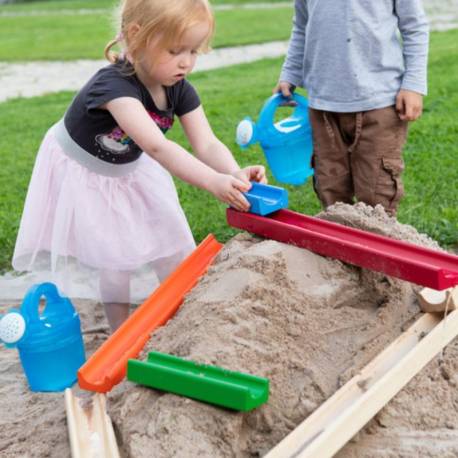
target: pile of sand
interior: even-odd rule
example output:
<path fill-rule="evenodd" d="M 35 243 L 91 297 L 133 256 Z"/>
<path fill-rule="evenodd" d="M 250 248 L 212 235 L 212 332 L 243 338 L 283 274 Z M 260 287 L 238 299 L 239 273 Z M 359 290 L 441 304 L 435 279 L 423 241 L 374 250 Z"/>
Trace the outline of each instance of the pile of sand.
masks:
<path fill-rule="evenodd" d="M 124 455 L 131 457 L 239 457 L 262 456 L 414 321 L 419 313 L 412 284 L 367 271 L 288 245 L 241 234 L 227 243 L 206 275 L 187 297 L 176 316 L 156 332 L 140 357 L 144 358 L 149 350 L 166 352 L 197 361 L 270 378 L 270 398 L 267 404 L 249 413 L 237 413 L 124 381 L 109 394 L 109 411 Z M 436 358 L 403 390 L 339 453 L 338 457 L 458 457 L 458 339 L 446 348 L 443 358 Z M 3 415 L 0 421 L 0 456 L 69 456 L 62 394 L 31 394 L 26 388 L 16 354 L 2 351 L 0 405 Z M 437 244 L 411 227 L 400 224 L 386 215 L 380 207 L 375 209 L 359 204 L 355 206 L 337 205 L 320 215 L 324 218 L 437 249 Z M 87 326 L 102 322 L 101 309 L 88 303 L 79 303 L 83 323 Z M 87 339 L 92 350 L 106 335 L 88 334 Z"/>
<path fill-rule="evenodd" d="M 329 259 L 299 248 L 241 234 L 228 243 L 204 278 L 188 297 L 176 316 L 154 335 L 142 356 L 153 349 L 208 364 L 214 364 L 233 370 L 248 372 L 271 379 L 271 392 L 268 404 L 250 413 L 235 413 L 184 398 L 162 393 L 126 382 L 111 395 L 111 416 L 116 425 L 120 441 L 130 457 L 159 457 L 182 456 L 259 456 L 264 454 L 394 339 L 419 312 L 411 285 Z M 432 382 L 429 374 L 437 369 L 437 360 L 428 367 L 425 387 L 417 391 L 413 383 L 366 429 L 374 439 L 383 436 L 383 448 L 378 451 L 358 445 L 357 456 L 428 456 L 437 456 L 438 447 L 445 446 L 440 455 L 458 453 L 457 434 L 447 428 L 458 426 L 455 405 L 450 402 L 455 393 L 453 388 L 458 372 L 452 358 L 447 358 L 438 374 L 448 373 L 448 380 L 441 374 Z M 321 217 L 427 246 L 437 247 L 436 243 L 388 217 L 381 208 L 373 209 L 364 205 L 336 205 Z M 357 445 L 351 444 L 342 451 L 342 456 L 351 456 Z M 433 437 L 436 442 L 426 445 L 420 441 L 426 429 L 428 441 Z M 386 435 L 389 428 L 395 432 L 388 435 L 393 448 L 387 447 Z M 422 418 L 419 412 L 432 412 L 428 418 Z M 396 442 L 403 442 L 395 453 Z M 400 408 L 398 398 L 405 398 Z M 446 356 L 455 348 L 450 346 Z"/>

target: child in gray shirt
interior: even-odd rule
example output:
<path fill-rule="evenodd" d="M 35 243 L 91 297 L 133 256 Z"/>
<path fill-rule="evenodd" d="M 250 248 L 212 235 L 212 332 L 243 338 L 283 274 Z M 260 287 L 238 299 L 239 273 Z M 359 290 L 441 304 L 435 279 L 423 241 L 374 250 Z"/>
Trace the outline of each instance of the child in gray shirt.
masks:
<path fill-rule="evenodd" d="M 319 199 L 325 207 L 338 201 L 353 203 L 354 199 L 371 205 L 382 204 L 388 213 L 395 215 L 403 192 L 401 177 L 403 169 L 402 150 L 407 134 L 407 122 L 418 118 L 422 111 L 422 98 L 427 90 L 428 25 L 420 0 L 299 0 L 295 0 L 295 13 L 289 48 L 275 92 L 280 91 L 288 98 L 295 86 L 304 87 L 308 93 L 314 144 L 313 164 L 315 168 L 314 186 Z"/>

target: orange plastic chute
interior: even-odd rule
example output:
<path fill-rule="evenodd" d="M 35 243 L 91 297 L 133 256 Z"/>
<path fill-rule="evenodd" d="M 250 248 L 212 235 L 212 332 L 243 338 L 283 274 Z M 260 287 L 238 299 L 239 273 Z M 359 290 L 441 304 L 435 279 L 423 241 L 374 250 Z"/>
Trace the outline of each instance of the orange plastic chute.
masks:
<path fill-rule="evenodd" d="M 199 277 L 205 273 L 214 258 L 221 249 L 223 245 L 218 242 L 214 236 L 210 233 L 199 245 L 178 267 L 124 323 L 117 329 L 87 361 L 78 371 L 78 384 L 83 389 L 104 393 L 109 391 L 125 377 L 128 359 L 136 357 L 141 351 L 155 329 L 164 324 L 174 315 L 183 301 L 185 295 L 197 282 Z"/>

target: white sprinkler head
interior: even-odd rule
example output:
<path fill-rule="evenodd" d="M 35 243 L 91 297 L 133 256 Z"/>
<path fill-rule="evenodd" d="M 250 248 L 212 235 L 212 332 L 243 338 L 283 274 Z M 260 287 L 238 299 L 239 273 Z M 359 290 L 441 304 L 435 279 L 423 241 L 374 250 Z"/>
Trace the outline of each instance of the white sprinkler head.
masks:
<path fill-rule="evenodd" d="M 236 132 L 236 141 L 238 145 L 242 146 L 248 146 L 253 139 L 254 135 L 254 123 L 249 119 L 244 119 L 238 124 Z"/>
<path fill-rule="evenodd" d="M 0 340 L 7 344 L 14 344 L 18 342 L 23 336 L 25 332 L 26 324 L 24 317 L 20 313 L 16 312 L 10 312 L 3 316 L 0 320 Z"/>

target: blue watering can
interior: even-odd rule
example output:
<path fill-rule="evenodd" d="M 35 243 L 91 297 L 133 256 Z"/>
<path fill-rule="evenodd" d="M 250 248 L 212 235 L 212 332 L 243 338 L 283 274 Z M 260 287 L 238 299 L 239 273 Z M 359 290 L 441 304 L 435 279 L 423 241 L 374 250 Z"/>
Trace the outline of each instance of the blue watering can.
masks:
<path fill-rule="evenodd" d="M 85 354 L 81 332 L 80 319 L 71 302 L 68 298 L 60 296 L 55 285 L 51 283 L 44 283 L 32 286 L 27 293 L 19 309 L 12 309 L 0 319 L 0 340 L 8 347 L 17 347 L 22 365 L 30 387 L 31 391 L 61 391 L 73 385 L 77 379 L 77 371 L 85 361 Z M 40 301 L 44 295 L 47 304 L 41 314 L 39 313 Z"/>
<path fill-rule="evenodd" d="M 313 168 L 311 168 L 312 144 L 312 133 L 308 113 L 308 102 L 306 98 L 294 93 L 292 97 L 297 104 L 291 116 L 274 124 L 274 115 L 278 107 L 289 100 L 279 93 L 269 98 L 265 103 L 260 113 L 257 125 L 248 117 L 241 121 L 237 127 L 236 138 L 237 143 L 243 148 L 247 147 L 259 141 L 266 157 L 269 166 L 276 180 L 283 183 L 298 185 L 303 184 L 309 176 L 313 175 Z"/>

